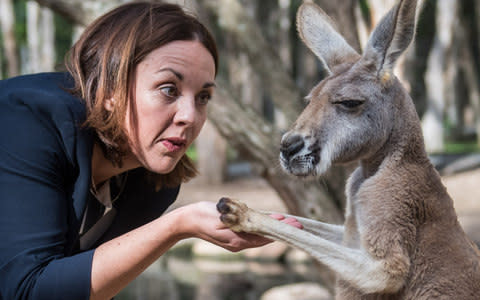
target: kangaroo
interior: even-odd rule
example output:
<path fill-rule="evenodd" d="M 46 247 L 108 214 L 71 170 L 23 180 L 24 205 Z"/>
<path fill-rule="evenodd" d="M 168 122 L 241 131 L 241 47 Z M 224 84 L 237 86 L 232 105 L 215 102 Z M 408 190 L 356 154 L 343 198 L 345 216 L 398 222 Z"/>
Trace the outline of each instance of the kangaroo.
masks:
<path fill-rule="evenodd" d="M 296 217 L 304 226 L 304 231 L 282 223 L 264 214 L 248 208 L 241 202 L 223 197 L 217 205 L 222 221 L 233 230 L 254 233 L 301 248 L 337 274 L 336 299 L 480 299 L 480 252 L 465 234 L 458 221 L 453 203 L 426 153 L 419 119 L 412 100 L 393 73 L 394 63 L 414 38 L 417 0 L 401 0 L 387 13 L 372 33 L 362 55 L 358 54 L 335 29 L 332 20 L 314 2 L 303 2 L 297 13 L 297 27 L 302 40 L 322 62 L 329 75 L 315 86 L 307 97 L 309 103 L 288 132 L 282 136 L 280 151 L 280 162 L 285 171 L 295 176 L 306 177 L 322 175 L 332 164 L 359 161 L 359 166 L 348 179 L 346 189 L 347 200 L 344 225 L 328 224 L 300 217 Z"/>

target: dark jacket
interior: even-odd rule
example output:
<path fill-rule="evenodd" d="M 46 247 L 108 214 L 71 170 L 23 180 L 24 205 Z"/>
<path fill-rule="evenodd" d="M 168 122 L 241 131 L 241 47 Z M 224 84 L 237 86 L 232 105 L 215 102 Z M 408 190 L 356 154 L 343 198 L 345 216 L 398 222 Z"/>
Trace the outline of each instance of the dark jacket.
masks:
<path fill-rule="evenodd" d="M 78 248 L 78 235 L 80 224 L 87 202 L 90 198 L 89 190 L 91 179 L 91 157 L 93 142 L 92 132 L 81 126 L 85 118 L 85 108 L 83 103 L 66 90 L 73 85 L 70 77 L 64 73 L 46 73 L 18 77 L 0 81 L 0 299 L 89 299 L 93 250 L 80 252 Z M 179 188 L 156 191 L 144 176 L 144 169 L 138 169 L 131 172 L 124 190 L 115 205 L 118 210 L 114 223 L 103 239 L 107 240 L 144 224 L 160 216 L 176 198 Z"/>

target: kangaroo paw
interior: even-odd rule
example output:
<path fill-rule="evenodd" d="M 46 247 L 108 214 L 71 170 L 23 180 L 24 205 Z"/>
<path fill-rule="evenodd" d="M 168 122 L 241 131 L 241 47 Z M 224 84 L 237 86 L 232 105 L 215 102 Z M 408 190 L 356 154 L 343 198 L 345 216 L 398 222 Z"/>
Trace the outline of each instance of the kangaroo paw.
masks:
<path fill-rule="evenodd" d="M 251 211 L 246 205 L 238 201 L 228 198 L 224 197 L 219 200 L 217 204 L 217 209 L 221 214 L 220 218 L 222 222 L 234 231 L 238 232 L 245 231 L 251 231 L 248 216 Z"/>

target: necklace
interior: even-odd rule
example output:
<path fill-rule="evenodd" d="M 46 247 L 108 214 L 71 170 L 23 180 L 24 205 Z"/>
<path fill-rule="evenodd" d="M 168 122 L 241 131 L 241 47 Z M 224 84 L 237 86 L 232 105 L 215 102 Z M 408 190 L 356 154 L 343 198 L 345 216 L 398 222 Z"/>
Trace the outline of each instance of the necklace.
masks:
<path fill-rule="evenodd" d="M 98 200 L 103 204 L 106 206 L 111 206 L 120 196 L 125 188 L 128 176 L 128 171 L 123 174 L 115 176 L 115 178 L 117 181 L 117 186 L 121 186 L 118 192 L 115 196 L 114 198 L 109 201 L 106 201 L 111 205 L 107 205 L 100 195 L 99 191 L 97 189 L 93 179 L 93 175 L 91 178 L 92 183 L 91 181 L 90 193 Z M 102 188 L 106 185 L 110 185 L 110 178 L 101 185 L 101 189 Z M 108 198 L 111 198 L 110 189 L 109 187 L 108 190 Z"/>

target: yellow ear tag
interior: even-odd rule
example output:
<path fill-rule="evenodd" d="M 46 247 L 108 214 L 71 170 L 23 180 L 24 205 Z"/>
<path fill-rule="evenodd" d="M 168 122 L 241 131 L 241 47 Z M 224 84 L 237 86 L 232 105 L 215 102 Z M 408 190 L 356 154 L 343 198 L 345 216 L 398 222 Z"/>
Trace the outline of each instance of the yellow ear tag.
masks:
<path fill-rule="evenodd" d="M 384 84 L 388 83 L 391 79 L 391 73 L 389 72 L 384 72 L 381 76 L 381 80 L 382 84 Z"/>

